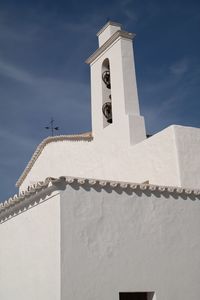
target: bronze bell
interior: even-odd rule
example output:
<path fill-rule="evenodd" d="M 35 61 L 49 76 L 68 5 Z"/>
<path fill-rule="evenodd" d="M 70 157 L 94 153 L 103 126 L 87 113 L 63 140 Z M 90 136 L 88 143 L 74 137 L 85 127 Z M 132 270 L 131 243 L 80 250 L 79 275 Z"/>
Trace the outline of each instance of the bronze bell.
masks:
<path fill-rule="evenodd" d="M 108 102 L 104 103 L 102 107 L 102 111 L 104 115 L 107 120 L 108 123 L 112 123 L 112 106 L 111 102 Z"/>
<path fill-rule="evenodd" d="M 108 89 L 112 88 L 111 87 L 110 78 L 110 71 L 108 70 L 106 71 L 104 71 L 102 75 L 102 79 Z"/>

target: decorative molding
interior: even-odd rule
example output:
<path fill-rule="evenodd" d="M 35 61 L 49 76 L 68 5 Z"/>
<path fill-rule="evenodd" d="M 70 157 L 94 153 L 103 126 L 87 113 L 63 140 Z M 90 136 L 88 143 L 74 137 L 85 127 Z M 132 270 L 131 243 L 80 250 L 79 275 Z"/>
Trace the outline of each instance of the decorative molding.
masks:
<path fill-rule="evenodd" d="M 56 191 L 55 185 L 51 185 L 52 179 L 53 178 L 48 178 L 43 182 L 39 182 L 28 188 L 30 189 L 27 190 L 22 192 L 18 195 L 15 195 L 11 198 L 10 198 L 3 203 L 0 203 L 0 223 L 2 223 L 6 221 L 28 209 L 31 207 L 35 206 L 38 202 L 40 202 L 44 199 L 46 195 L 51 194 L 55 189 Z"/>
<path fill-rule="evenodd" d="M 47 177 L 44 182 L 39 182 L 29 187 L 26 191 L 22 191 L 19 195 L 15 195 L 2 203 L 0 203 L 0 222 L 2 223 L 25 210 L 30 206 L 33 206 L 41 201 L 44 201 L 46 195 L 50 195 L 54 191 L 64 189 L 67 185 L 71 185 L 73 188 L 73 184 L 82 186 L 86 184 L 94 188 L 95 188 L 95 185 L 100 187 L 103 189 L 110 188 L 114 190 L 119 188 L 124 190 L 129 189 L 136 190 L 136 189 L 144 193 L 153 193 L 157 192 L 161 194 L 167 193 L 169 194 L 173 194 L 197 197 L 199 198 L 200 194 L 200 189 L 192 189 L 174 186 L 166 186 L 154 185 L 146 183 L 136 183 L 116 181 L 87 178 L 71 177 L 62 176 L 58 178 Z"/>
<path fill-rule="evenodd" d="M 125 32 L 127 31 L 118 30 L 99 48 L 85 61 L 86 64 L 90 64 L 101 54 L 119 38 L 124 38 L 132 40 L 135 36 L 135 34 L 133 33 Z"/>
<path fill-rule="evenodd" d="M 65 141 L 72 141 L 74 142 L 85 141 L 89 142 L 93 140 L 92 133 L 90 132 L 88 132 L 86 133 L 74 135 L 62 135 L 58 136 L 48 137 L 41 142 L 36 149 L 30 160 L 27 165 L 22 174 L 19 178 L 16 183 L 16 187 L 20 187 L 20 186 L 23 182 L 33 166 L 35 162 L 40 155 L 43 150 L 47 144 L 54 142 Z"/>

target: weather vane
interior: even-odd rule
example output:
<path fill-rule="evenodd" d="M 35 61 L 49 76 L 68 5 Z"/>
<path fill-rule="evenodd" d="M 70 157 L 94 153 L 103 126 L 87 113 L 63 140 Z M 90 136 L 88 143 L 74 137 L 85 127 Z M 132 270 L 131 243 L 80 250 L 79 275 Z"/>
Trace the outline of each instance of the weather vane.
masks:
<path fill-rule="evenodd" d="M 55 121 L 52 117 L 51 120 L 48 127 L 47 125 L 45 128 L 45 129 L 50 130 L 51 130 L 51 133 L 53 137 L 54 135 L 54 130 L 57 130 L 55 131 L 59 130 L 59 127 L 55 126 L 57 127 L 54 127 L 54 123 Z"/>

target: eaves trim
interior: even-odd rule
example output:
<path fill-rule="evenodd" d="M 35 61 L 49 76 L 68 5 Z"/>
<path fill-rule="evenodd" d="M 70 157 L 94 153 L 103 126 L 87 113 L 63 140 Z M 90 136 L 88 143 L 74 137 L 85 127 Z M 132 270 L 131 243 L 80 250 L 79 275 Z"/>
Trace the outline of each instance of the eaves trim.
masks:
<path fill-rule="evenodd" d="M 137 190 L 145 193 L 147 192 L 151 194 L 155 193 L 164 194 L 172 194 L 194 198 L 200 198 L 200 189 L 195 189 L 185 188 L 174 186 L 167 186 L 155 185 L 144 183 L 136 183 L 116 181 L 98 179 L 71 177 L 62 176 L 58 178 L 46 178 L 46 180 L 38 183 L 31 186 L 25 191 L 21 192 L 19 195 L 15 195 L 2 203 L 0 203 L 0 222 L 2 223 L 6 221 L 16 215 L 18 211 L 25 210 L 27 206 L 34 206 L 36 202 L 44 201 L 44 196 L 50 195 L 54 191 L 59 190 L 63 190 L 67 185 L 71 185 L 73 187 L 74 184 L 81 186 L 83 186 L 86 184 L 90 186 L 97 186 L 103 189 L 104 188 L 109 187 L 114 190 L 117 188 L 124 190 L 128 189 Z"/>

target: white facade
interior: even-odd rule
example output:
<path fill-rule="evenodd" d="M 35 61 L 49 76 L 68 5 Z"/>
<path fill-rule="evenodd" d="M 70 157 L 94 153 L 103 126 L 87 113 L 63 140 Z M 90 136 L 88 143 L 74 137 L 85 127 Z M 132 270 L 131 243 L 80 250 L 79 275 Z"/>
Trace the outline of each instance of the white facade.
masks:
<path fill-rule="evenodd" d="M 18 300 L 60 300 L 60 287 L 61 283 L 60 264 L 60 212 L 59 197 L 58 193 L 52 193 L 51 197 L 48 197 L 48 201 L 42 203 L 42 205 L 36 205 L 29 210 L 18 212 L 19 207 L 16 211 L 17 216 L 0 225 L 0 300 L 9 300 L 13 299 Z"/>
<path fill-rule="evenodd" d="M 196 300 L 200 298 L 200 239 L 199 235 L 200 221 L 200 160 L 199 156 L 200 138 L 200 129 L 173 125 L 147 139 L 145 130 L 144 119 L 140 114 L 132 46 L 133 34 L 123 31 L 118 23 L 108 22 L 98 34 L 100 48 L 86 61 L 90 64 L 91 73 L 92 133 L 73 136 L 60 136 L 47 138 L 39 145 L 30 161 L 17 183 L 21 193 L 0 205 L 0 300 L 36 300 L 66 300 L 92 300 L 96 299 L 125 300 L 118 297 L 120 292 L 135 292 L 149 293 L 145 300 Z M 102 82 L 102 73 L 107 76 Z M 102 112 L 102 106 L 109 110 Z"/>
<path fill-rule="evenodd" d="M 135 145 L 128 145 L 123 139 L 117 137 L 115 141 L 110 136 L 103 139 L 95 139 L 87 141 L 74 141 L 68 140 L 66 135 L 65 140 L 61 141 L 56 137 L 50 138 L 51 142 L 45 145 L 40 153 L 37 157 L 21 184 L 20 191 L 26 190 L 28 186 L 36 182 L 44 180 L 47 177 L 58 177 L 64 174 L 69 176 L 115 180 L 119 181 L 144 182 L 148 181 L 152 184 L 165 185 L 169 185 L 192 188 L 197 188 L 200 184 L 200 158 L 199 154 L 200 138 L 200 129 L 173 125 L 166 129 L 143 141 Z M 108 126 L 108 129 L 112 124 Z"/>
<path fill-rule="evenodd" d="M 9 218 L 0 225 L 1 242 L 0 247 L 0 299 L 5 300 L 14 299 L 18 300 L 35 299 L 39 300 L 48 299 L 97 300 L 104 299 L 119 300 L 119 292 L 154 292 L 154 300 L 194 300 L 199 299 L 200 293 L 199 279 L 200 275 L 200 238 L 199 234 L 200 222 L 200 191 L 190 191 L 173 188 L 162 188 L 158 186 L 142 185 L 70 178 L 62 178 L 52 185 L 30 191 L 21 202 L 19 212 L 19 205 L 10 206 L 3 214 Z"/>
<path fill-rule="evenodd" d="M 119 292 L 155 291 L 155 300 L 195 300 L 200 298 L 200 255 L 200 238 L 199 234 L 200 222 L 200 211 L 199 198 L 194 201 L 187 197 L 155 192 L 154 194 L 137 191 L 114 189 L 102 189 L 101 192 L 93 187 L 87 190 L 87 184 L 85 189 L 81 186 L 77 191 L 70 187 L 61 193 L 61 246 L 61 262 L 62 299 L 72 299 L 77 300 L 86 299 L 90 300 L 94 299 L 98 300 L 102 299 L 119 300 Z"/>

